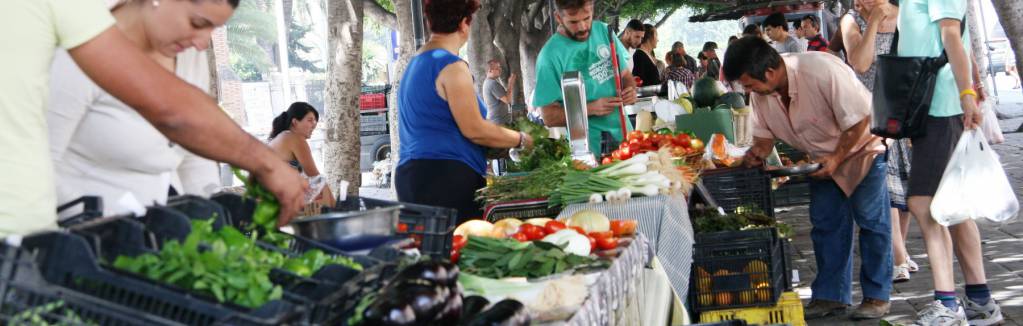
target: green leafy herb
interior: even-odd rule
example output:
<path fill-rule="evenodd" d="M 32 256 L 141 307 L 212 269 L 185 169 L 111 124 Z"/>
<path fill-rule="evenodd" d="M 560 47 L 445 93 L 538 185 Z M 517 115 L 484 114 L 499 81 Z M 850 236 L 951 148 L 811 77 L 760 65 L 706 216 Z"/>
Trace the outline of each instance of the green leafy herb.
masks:
<path fill-rule="evenodd" d="M 533 148 L 520 153 L 520 162 L 509 162 L 508 172 L 524 172 L 533 171 L 552 163 L 562 162 L 569 158 L 571 153 L 567 140 L 563 139 L 555 139 L 549 138 L 549 133 L 545 127 L 525 119 L 518 119 L 515 124 L 515 129 L 530 135 L 534 141 Z"/>
<path fill-rule="evenodd" d="M 590 257 L 567 254 L 558 246 L 543 242 L 520 242 L 510 239 L 502 239 L 470 236 L 467 244 L 460 252 L 459 266 L 463 272 L 487 278 L 520 277 L 538 278 L 563 272 L 567 270 L 587 267 L 604 268 L 610 265 L 608 261 L 595 259 Z"/>

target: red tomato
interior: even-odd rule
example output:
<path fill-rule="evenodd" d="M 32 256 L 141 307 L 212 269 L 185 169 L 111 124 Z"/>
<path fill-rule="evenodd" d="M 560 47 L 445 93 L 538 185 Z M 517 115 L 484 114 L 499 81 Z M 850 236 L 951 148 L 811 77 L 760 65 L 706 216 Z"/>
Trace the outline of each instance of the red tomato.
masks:
<path fill-rule="evenodd" d="M 643 152 L 643 146 L 639 143 L 635 143 L 637 144 L 629 144 L 628 151 L 631 155 L 634 155 L 639 154 Z"/>
<path fill-rule="evenodd" d="M 565 224 L 561 222 L 552 220 L 547 222 L 544 227 L 544 231 L 548 234 L 552 234 L 557 232 L 566 228 Z"/>
<path fill-rule="evenodd" d="M 597 250 L 597 241 L 594 237 L 590 236 L 587 236 L 588 239 L 590 244 L 591 249 L 591 253 Z"/>
<path fill-rule="evenodd" d="M 602 250 L 609 250 L 614 249 L 616 248 L 618 244 L 618 239 L 616 238 L 610 237 L 608 238 L 598 238 L 597 241 L 597 247 Z"/>
<path fill-rule="evenodd" d="M 613 158 L 611 157 L 604 157 L 601 162 L 601 165 L 605 165 L 613 163 Z"/>
<path fill-rule="evenodd" d="M 450 259 L 452 263 L 457 263 L 460 257 L 460 251 L 453 249 L 452 249 L 450 253 Z"/>
<path fill-rule="evenodd" d="M 520 242 L 525 242 L 529 241 L 528 236 L 527 236 L 523 233 L 521 231 L 517 233 L 516 233 L 510 237 Z"/>
<path fill-rule="evenodd" d="M 526 236 L 530 241 L 542 239 L 545 235 L 543 228 L 535 225 L 529 224 L 523 224 L 520 228 L 520 232 L 526 235 Z"/>
<path fill-rule="evenodd" d="M 615 236 L 630 235 L 635 233 L 638 225 L 638 221 L 634 220 L 612 220 L 610 225 L 612 232 Z"/>
<path fill-rule="evenodd" d="M 684 133 L 683 133 L 676 135 L 673 140 L 674 144 L 677 146 L 681 146 L 687 148 L 691 147 L 691 143 L 689 135 Z"/>
<path fill-rule="evenodd" d="M 670 153 L 675 157 L 679 157 L 684 156 L 688 153 L 686 148 L 679 146 L 672 146 L 671 149 Z"/>
<path fill-rule="evenodd" d="M 670 139 L 663 139 L 658 142 L 658 148 L 669 148 L 674 147 L 675 143 Z"/>
<path fill-rule="evenodd" d="M 408 225 L 404 223 L 399 223 L 397 227 L 397 232 L 400 233 L 407 233 L 408 231 Z"/>
<path fill-rule="evenodd" d="M 621 160 L 621 152 L 618 150 L 616 150 L 612 152 L 611 156 L 612 160 L 617 161 Z"/>
<path fill-rule="evenodd" d="M 629 132 L 627 139 L 631 141 L 632 139 L 636 139 L 640 140 L 644 139 L 644 133 L 641 131 L 636 130 Z"/>
<path fill-rule="evenodd" d="M 467 238 L 461 235 L 455 235 L 453 238 L 453 243 L 452 248 L 455 250 L 459 250 L 465 246 L 467 244 L 468 240 Z"/>
<path fill-rule="evenodd" d="M 602 232 L 593 232 L 589 233 L 589 236 L 591 236 L 598 240 L 602 239 L 611 238 L 615 235 L 610 231 L 604 231 Z"/>
<path fill-rule="evenodd" d="M 587 235 L 587 233 L 581 227 L 577 226 L 571 226 L 573 227 L 569 227 L 569 228 L 574 230 L 580 234 L 583 235 Z"/>
<path fill-rule="evenodd" d="M 630 146 L 627 145 L 623 148 L 619 149 L 620 153 L 620 158 L 623 160 L 627 160 L 627 159 L 632 157 L 633 153 Z"/>

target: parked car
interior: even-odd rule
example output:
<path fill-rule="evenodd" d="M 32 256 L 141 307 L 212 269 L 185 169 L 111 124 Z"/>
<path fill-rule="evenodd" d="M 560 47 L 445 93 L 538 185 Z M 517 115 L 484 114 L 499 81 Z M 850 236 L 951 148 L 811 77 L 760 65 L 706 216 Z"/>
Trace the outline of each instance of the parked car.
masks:
<path fill-rule="evenodd" d="M 360 168 L 361 172 L 368 172 L 372 170 L 375 162 L 387 159 L 390 154 L 390 140 L 388 118 L 388 107 L 386 97 L 390 90 L 390 85 L 382 85 L 380 86 L 363 86 L 362 93 L 360 97 L 360 133 L 361 139 Z"/>

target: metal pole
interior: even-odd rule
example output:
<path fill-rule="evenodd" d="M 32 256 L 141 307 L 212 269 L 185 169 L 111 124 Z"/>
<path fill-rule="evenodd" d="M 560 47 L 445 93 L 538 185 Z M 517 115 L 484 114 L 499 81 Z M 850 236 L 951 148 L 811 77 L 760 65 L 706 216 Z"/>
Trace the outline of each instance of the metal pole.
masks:
<path fill-rule="evenodd" d="M 287 46 L 287 37 L 288 29 L 284 15 L 283 0 L 274 1 L 275 10 L 277 18 L 276 22 L 278 34 L 278 53 L 280 61 L 280 66 L 282 79 L 283 101 L 282 101 L 286 107 L 291 101 L 290 69 Z"/>
<path fill-rule="evenodd" d="M 426 34 L 422 0 L 411 0 L 412 11 L 411 9 L 413 24 L 413 32 L 415 47 L 417 50 L 425 44 L 426 40 Z"/>

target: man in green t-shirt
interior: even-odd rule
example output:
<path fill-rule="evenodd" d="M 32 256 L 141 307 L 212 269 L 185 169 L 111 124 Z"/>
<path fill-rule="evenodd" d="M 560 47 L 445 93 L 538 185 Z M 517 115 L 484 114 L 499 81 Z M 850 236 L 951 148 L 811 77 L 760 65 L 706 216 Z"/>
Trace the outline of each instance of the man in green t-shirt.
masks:
<path fill-rule="evenodd" d="M 550 127 L 565 126 L 566 120 L 562 104 L 561 81 L 563 73 L 570 71 L 579 71 L 583 77 L 587 98 L 590 149 L 595 155 L 600 156 L 601 133 L 607 131 L 617 140 L 621 140 L 624 133 L 621 129 L 619 109 L 622 105 L 630 105 L 635 103 L 637 99 L 634 79 L 628 67 L 627 51 L 618 38 L 614 37 L 614 42 L 623 88 L 621 94 L 617 94 L 607 24 L 593 20 L 593 0 L 555 0 L 556 7 L 555 18 L 559 25 L 557 32 L 549 39 L 540 52 L 537 61 L 537 79 L 533 101 L 533 106 L 542 108 L 543 122 Z M 625 128 L 631 128 L 627 120 Z"/>

